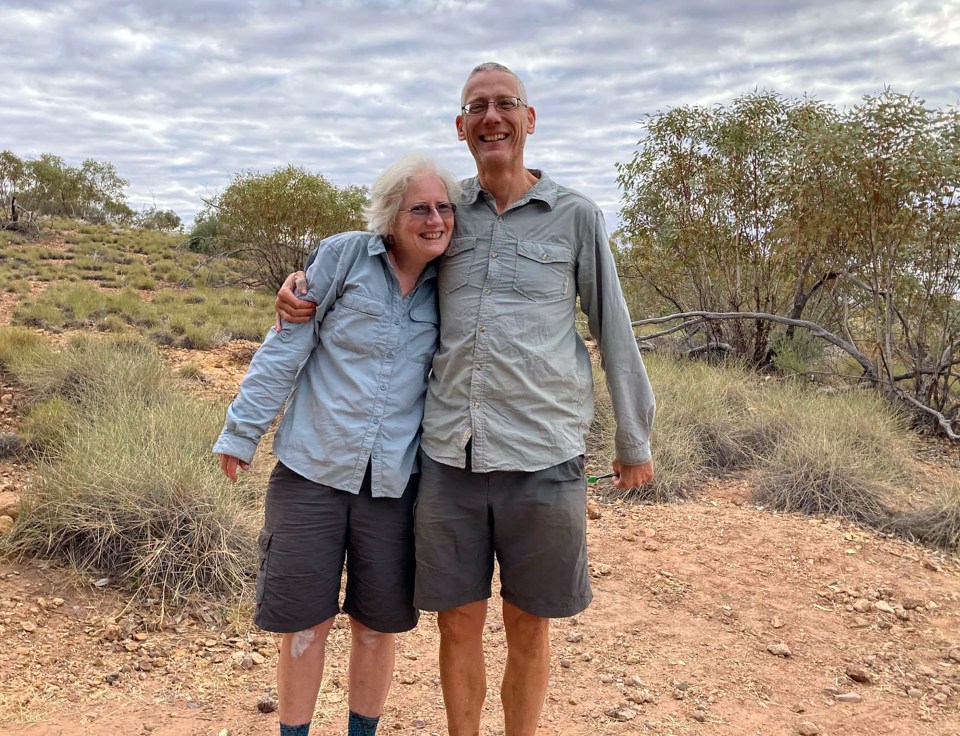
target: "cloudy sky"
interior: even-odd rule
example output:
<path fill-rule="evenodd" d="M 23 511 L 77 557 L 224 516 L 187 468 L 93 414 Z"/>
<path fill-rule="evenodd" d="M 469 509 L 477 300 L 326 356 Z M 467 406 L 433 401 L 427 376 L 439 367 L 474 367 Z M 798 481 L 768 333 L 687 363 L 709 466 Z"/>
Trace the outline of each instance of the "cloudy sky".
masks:
<path fill-rule="evenodd" d="M 737 0 L 589 0 L 0 0 L 0 68 L 4 69 L 0 107 L 0 147 L 25 158 L 53 152 L 75 166 L 87 157 L 111 162 L 128 181 L 131 205 L 176 209 L 188 225 L 205 198 L 222 190 L 238 170 L 268 171 L 289 162 L 323 174 L 338 185 L 369 184 L 386 163 L 405 150 L 425 149 L 464 177 L 475 172 L 465 145 L 457 142 L 454 122 L 463 80 L 475 64 L 492 59 L 510 66 L 523 78 L 538 115 L 537 133 L 528 140 L 526 162 L 595 199 L 605 211 L 609 229 L 616 227 L 619 195 L 614 164 L 631 158 L 643 116 L 680 105 L 723 103 L 759 87 L 798 97 L 806 93 L 844 107 L 889 85 L 898 92 L 914 92 L 938 108 L 960 102 L 960 0 Z"/>

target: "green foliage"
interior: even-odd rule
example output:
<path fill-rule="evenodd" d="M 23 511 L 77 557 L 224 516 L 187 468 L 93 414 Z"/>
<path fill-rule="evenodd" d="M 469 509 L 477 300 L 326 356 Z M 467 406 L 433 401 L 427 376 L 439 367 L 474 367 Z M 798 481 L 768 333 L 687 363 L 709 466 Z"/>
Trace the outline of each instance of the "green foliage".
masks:
<path fill-rule="evenodd" d="M 358 187 L 337 188 L 320 174 L 312 174 L 299 167 L 287 166 L 266 174 L 248 172 L 239 174 L 216 202 L 218 236 L 222 242 L 220 249 L 243 249 L 249 268 L 261 284 L 275 292 L 289 273 L 301 268 L 311 247 L 323 238 L 344 231 L 365 229 L 361 208 L 366 203 L 366 191 Z"/>
<path fill-rule="evenodd" d="M 175 231 L 180 229 L 182 224 L 180 217 L 172 210 L 159 210 L 154 206 L 139 213 L 134 217 L 133 222 L 135 226 L 141 228 L 149 230 L 170 231 Z"/>
<path fill-rule="evenodd" d="M 43 338 L 33 331 L 19 327 L 0 327 L 0 375 L 15 366 L 18 360 L 23 360 L 37 351 L 47 352 L 48 348 Z"/>
<path fill-rule="evenodd" d="M 65 560 L 87 574 L 108 574 L 135 591 L 159 590 L 163 598 L 174 601 L 195 593 L 241 595 L 248 586 L 255 559 L 256 507 L 252 486 L 247 479 L 233 487 L 218 474 L 209 447 L 222 422 L 222 409 L 180 393 L 165 374 L 155 349 L 140 339 L 82 337 L 70 341 L 60 353 L 19 364 L 15 378 L 31 396 L 31 435 L 45 450 L 38 467 L 43 480 L 24 493 L 21 516 L 4 543 L 13 554 L 51 556 Z"/>

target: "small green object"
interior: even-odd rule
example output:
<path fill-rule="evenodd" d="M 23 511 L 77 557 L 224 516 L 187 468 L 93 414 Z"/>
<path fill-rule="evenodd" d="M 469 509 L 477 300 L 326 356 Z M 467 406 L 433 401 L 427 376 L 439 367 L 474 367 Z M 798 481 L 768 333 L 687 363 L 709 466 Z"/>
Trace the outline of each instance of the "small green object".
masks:
<path fill-rule="evenodd" d="M 612 472 L 607 474 L 596 476 L 592 475 L 587 477 L 587 484 L 593 484 L 600 480 L 616 476 L 618 474 Z"/>

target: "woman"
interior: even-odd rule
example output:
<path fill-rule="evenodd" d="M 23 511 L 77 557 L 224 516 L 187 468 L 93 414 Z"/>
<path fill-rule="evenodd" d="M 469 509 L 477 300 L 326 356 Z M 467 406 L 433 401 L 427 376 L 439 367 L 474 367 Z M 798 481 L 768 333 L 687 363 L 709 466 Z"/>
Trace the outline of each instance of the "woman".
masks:
<path fill-rule="evenodd" d="M 289 395 L 288 405 L 273 445 L 278 461 L 267 487 L 254 620 L 261 628 L 283 634 L 278 665 L 280 732 L 283 736 L 307 735 L 323 673 L 325 642 L 337 612 L 341 573 L 346 557 L 347 581 L 343 610 L 349 615 L 352 630 L 349 701 L 350 734 L 373 735 L 392 679 L 395 633 L 413 629 L 419 616 L 412 604 L 414 570 L 412 513 L 416 456 L 428 373 L 437 343 L 436 260 L 450 243 L 460 185 L 426 155 L 411 153 L 388 167 L 375 182 L 366 214 L 372 233 L 347 232 L 322 241 L 308 270 L 309 299 L 319 304 L 315 320 L 301 325 L 284 324 L 279 332 L 271 332 L 253 359 L 215 447 L 225 476 L 235 481 L 238 467 L 247 470 L 259 441 Z"/>

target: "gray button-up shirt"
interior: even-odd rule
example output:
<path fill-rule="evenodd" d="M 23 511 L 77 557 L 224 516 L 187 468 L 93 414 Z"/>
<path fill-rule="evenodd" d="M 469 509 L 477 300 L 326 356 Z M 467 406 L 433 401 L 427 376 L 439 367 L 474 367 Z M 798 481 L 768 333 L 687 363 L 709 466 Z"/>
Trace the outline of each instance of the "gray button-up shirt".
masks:
<path fill-rule="evenodd" d="M 358 494 L 369 461 L 373 497 L 400 497 L 416 467 L 416 454 L 428 375 L 438 339 L 436 264 L 428 265 L 414 290 L 404 299 L 388 261 L 381 236 L 354 232 L 334 236 L 321 243 L 307 272 L 310 299 L 318 304 L 316 320 L 300 325 L 284 324 L 281 333 L 271 330 L 254 357 L 237 395 L 227 412 L 226 424 L 213 449 L 250 462 L 262 437 L 290 394 L 288 405 L 273 444 L 277 458 L 295 472 L 316 482 Z"/>
<path fill-rule="evenodd" d="M 534 170 L 540 181 L 521 199 L 500 215 L 492 197 L 481 189 L 478 177 L 464 182 L 464 197 L 457 211 L 455 236 L 440 263 L 441 338 L 429 385 L 423 427 L 422 448 L 434 461 L 465 468 L 465 446 L 472 437 L 472 468 L 480 472 L 504 470 L 533 471 L 549 467 L 583 453 L 594 410 L 593 378 L 589 354 L 575 327 L 577 295 L 593 336 L 597 340 L 617 423 L 615 443 L 619 461 L 636 465 L 650 460 L 649 437 L 655 414 L 654 397 L 634 336 L 599 208 L 591 201 Z"/>

